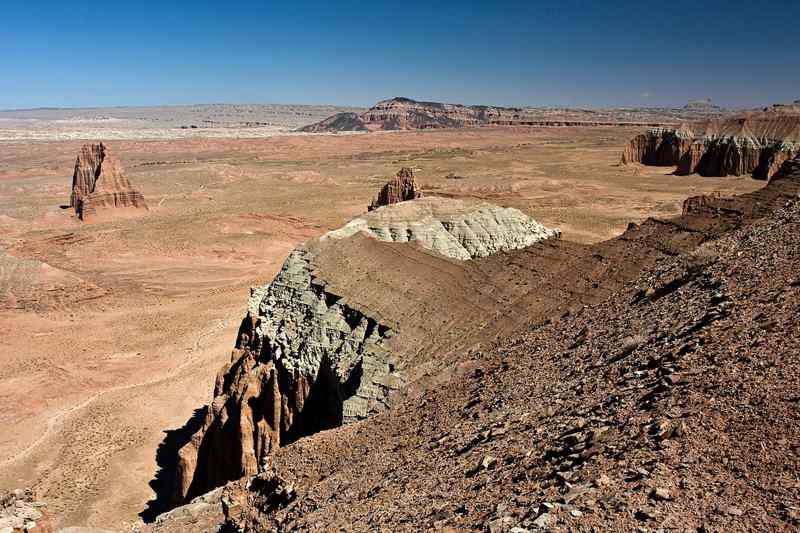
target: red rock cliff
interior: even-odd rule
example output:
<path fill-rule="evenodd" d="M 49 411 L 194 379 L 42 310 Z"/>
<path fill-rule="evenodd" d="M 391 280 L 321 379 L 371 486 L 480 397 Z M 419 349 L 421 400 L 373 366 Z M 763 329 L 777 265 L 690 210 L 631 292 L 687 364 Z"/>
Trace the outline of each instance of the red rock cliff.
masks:
<path fill-rule="evenodd" d="M 99 211 L 111 208 L 136 208 L 147 209 L 146 203 L 141 193 L 133 188 L 127 178 L 123 175 L 122 167 L 106 145 L 100 144 L 85 144 L 76 160 L 73 177 L 70 204 L 78 216 L 83 220 L 88 220 L 96 216 Z"/>
<path fill-rule="evenodd" d="M 758 179 L 767 179 L 777 172 L 782 163 L 800 154 L 800 114 L 772 110 L 759 113 L 750 113 L 730 118 L 690 124 L 673 129 L 655 128 L 631 140 L 624 150 L 621 158 L 622 164 L 637 163 L 660 166 L 677 166 L 676 175 L 698 174 L 705 176 L 751 175 Z"/>
<path fill-rule="evenodd" d="M 377 196 L 367 208 L 371 211 L 379 207 L 404 201 L 416 199 L 421 197 L 422 193 L 413 176 L 413 171 L 407 167 L 403 167 L 392 180 L 385 184 Z"/>

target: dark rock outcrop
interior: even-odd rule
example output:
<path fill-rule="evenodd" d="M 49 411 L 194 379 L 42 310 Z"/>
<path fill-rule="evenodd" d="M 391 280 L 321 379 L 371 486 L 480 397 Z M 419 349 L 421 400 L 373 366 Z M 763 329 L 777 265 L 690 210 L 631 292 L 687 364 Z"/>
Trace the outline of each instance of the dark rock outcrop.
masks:
<path fill-rule="evenodd" d="M 345 131 L 367 131 L 367 128 L 362 118 L 357 113 L 349 112 L 343 112 L 331 116 L 319 122 L 302 127 L 299 131 L 309 133 L 334 132 Z"/>
<path fill-rule="evenodd" d="M 128 180 L 123 174 L 122 168 L 119 162 L 111 153 L 107 145 L 100 144 L 84 144 L 76 160 L 73 177 L 70 204 L 78 217 L 85 221 L 90 220 L 98 215 L 102 211 L 121 208 L 148 209 L 141 193 L 133 188 Z"/>
<path fill-rule="evenodd" d="M 621 160 L 622 164 L 639 163 L 658 166 L 676 166 L 675 175 L 687 175 L 696 173 L 702 176 L 752 175 L 755 179 L 768 179 L 779 169 L 784 162 L 800 154 L 800 114 L 783 112 L 779 106 L 761 113 L 749 113 L 727 119 L 688 124 L 675 128 L 655 128 L 633 138 L 623 151 Z"/>
<path fill-rule="evenodd" d="M 368 206 L 368 210 L 371 211 L 379 207 L 422 197 L 422 191 L 414 179 L 412 169 L 407 167 L 402 167 L 398 172 L 395 177 L 384 185 L 376 197 Z"/>

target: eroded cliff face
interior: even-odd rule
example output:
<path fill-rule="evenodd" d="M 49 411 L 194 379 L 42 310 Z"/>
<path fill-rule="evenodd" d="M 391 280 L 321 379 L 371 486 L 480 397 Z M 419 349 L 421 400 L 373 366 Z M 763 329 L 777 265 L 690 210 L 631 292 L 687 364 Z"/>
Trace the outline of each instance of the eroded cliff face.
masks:
<path fill-rule="evenodd" d="M 637 163 L 659 166 L 676 166 L 676 175 L 687 175 L 696 173 L 702 176 L 752 175 L 755 179 L 768 179 L 775 174 L 784 162 L 800 155 L 800 115 L 773 111 L 766 111 L 762 113 L 744 115 L 727 119 L 685 125 L 678 128 L 655 128 L 633 138 L 623 151 L 622 164 Z"/>
<path fill-rule="evenodd" d="M 256 473 L 260 461 L 276 448 L 304 436 L 360 419 L 387 408 L 389 392 L 402 387 L 403 380 L 383 342 L 389 333 L 388 327 L 350 306 L 339 296 L 325 290 L 324 283 L 314 279 L 309 250 L 297 249 L 290 254 L 276 278 L 270 284 L 252 289 L 248 307 L 230 363 L 220 371 L 215 387 L 214 398 L 202 429 L 179 454 L 179 473 L 175 501 L 184 501 L 233 479 Z"/>
<path fill-rule="evenodd" d="M 70 205 L 82 220 L 89 220 L 95 217 L 102 211 L 112 208 L 124 208 L 147 209 L 146 203 L 141 193 L 133 188 L 128 180 L 123 174 L 122 168 L 119 162 L 111 153 L 107 145 L 100 144 L 84 144 L 76 160 L 72 183 L 72 190 L 70 200 Z"/>
<path fill-rule="evenodd" d="M 482 257 L 498 251 L 519 248 L 546 238 L 559 236 L 557 230 L 549 230 L 517 210 L 439 198 L 428 198 L 382 207 L 290 253 L 277 277 L 269 284 L 253 289 L 231 361 L 218 374 L 213 400 L 202 428 L 180 452 L 172 499 L 176 505 L 232 480 L 255 474 L 266 457 L 277 448 L 304 436 L 366 418 L 387 409 L 395 393 L 405 388 L 413 361 L 402 358 L 392 350 L 389 341 L 398 334 L 396 320 L 384 317 L 361 292 L 378 292 L 384 289 L 365 272 L 353 291 L 332 288 L 317 268 L 327 257 L 342 253 L 341 242 L 359 237 L 394 243 L 414 242 L 417 246 L 451 261 Z"/>

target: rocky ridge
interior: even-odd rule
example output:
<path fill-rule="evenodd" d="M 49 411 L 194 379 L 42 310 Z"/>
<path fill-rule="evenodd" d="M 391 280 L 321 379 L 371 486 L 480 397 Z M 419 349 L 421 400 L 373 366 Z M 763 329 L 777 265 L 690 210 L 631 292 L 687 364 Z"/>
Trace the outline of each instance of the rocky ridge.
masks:
<path fill-rule="evenodd" d="M 486 348 L 459 354 L 442 378 L 367 421 L 318 434 L 278 450 L 256 475 L 226 484 L 214 509 L 202 517 L 238 531 L 305 530 L 311 528 L 367 530 L 463 529 L 496 531 L 669 529 L 715 531 L 752 530 L 793 530 L 800 526 L 800 486 L 796 484 L 800 430 L 797 422 L 798 332 L 793 320 L 797 313 L 797 251 L 800 247 L 800 161 L 787 163 L 765 189 L 733 199 L 690 199 L 684 215 L 669 221 L 652 220 L 630 227 L 622 237 L 588 248 L 576 264 L 579 249 L 558 241 L 552 252 L 581 272 L 600 299 L 582 291 L 583 282 L 566 281 L 574 289 L 567 312 L 552 313 L 547 320 L 529 320 L 512 334 Z M 551 253 L 546 245 L 511 253 L 509 266 Z M 641 265 L 642 269 L 623 272 L 621 281 L 606 293 L 603 286 L 617 278 L 610 267 Z M 549 296 L 552 280 L 546 278 L 528 297 Z M 179 531 L 184 523 L 164 520 L 153 531 Z M 509 318 L 522 308 L 510 301 Z"/>
<path fill-rule="evenodd" d="M 777 172 L 784 162 L 800 154 L 800 114 L 785 111 L 782 107 L 776 107 L 760 113 L 749 113 L 729 118 L 698 123 L 684 124 L 676 128 L 654 128 L 632 139 L 624 151 L 621 160 L 623 164 L 638 163 L 657 166 L 677 166 L 675 173 L 679 175 L 699 174 L 705 176 L 751 175 L 757 179 L 767 179 Z"/>
<path fill-rule="evenodd" d="M 402 167 L 394 178 L 387 182 L 375 198 L 368 207 L 369 212 L 379 207 L 422 197 L 422 192 L 414 178 L 412 169 L 407 167 Z"/>
<path fill-rule="evenodd" d="M 219 372 L 213 398 L 201 430 L 180 450 L 171 496 L 173 503 L 183 503 L 228 481 L 256 474 L 267 457 L 280 447 L 322 430 L 365 419 L 389 408 L 393 394 L 405 387 L 415 362 L 392 349 L 391 341 L 400 332 L 415 346 L 413 329 L 403 326 L 403 314 L 420 310 L 417 303 L 425 300 L 409 293 L 399 293 L 403 302 L 381 308 L 366 293 L 385 294 L 380 281 L 365 278 L 336 279 L 342 272 L 358 271 L 366 265 L 358 262 L 369 255 L 367 242 L 383 243 L 376 252 L 383 256 L 414 243 L 409 260 L 415 263 L 435 261 L 439 272 L 454 266 L 453 263 L 520 248 L 558 235 L 558 231 L 545 228 L 518 210 L 443 198 L 426 198 L 383 206 L 291 252 L 276 278 L 270 284 L 253 289 L 230 363 Z M 397 268 L 398 258 L 388 258 Z M 376 261 L 364 260 L 375 269 Z"/>
<path fill-rule="evenodd" d="M 106 145 L 100 144 L 84 144 L 76 160 L 72 183 L 72 190 L 70 198 L 70 205 L 80 219 L 87 221 L 111 209 L 131 208 L 136 209 L 148 209 L 141 193 L 133 188 L 128 180 L 123 174 L 122 168 L 119 162 Z"/>

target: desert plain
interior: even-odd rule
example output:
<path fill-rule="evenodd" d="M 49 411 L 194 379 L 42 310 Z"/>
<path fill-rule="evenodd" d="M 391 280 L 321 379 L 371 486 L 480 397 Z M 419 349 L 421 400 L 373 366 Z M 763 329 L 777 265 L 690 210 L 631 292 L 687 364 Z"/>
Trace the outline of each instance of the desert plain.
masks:
<path fill-rule="evenodd" d="M 620 234 L 630 222 L 679 214 L 685 197 L 718 192 L 728 195 L 753 191 L 764 184 L 747 176 L 718 178 L 672 175 L 674 168 L 619 164 L 624 145 L 642 129 L 626 127 L 497 127 L 348 134 L 289 134 L 286 121 L 259 137 L 245 129 L 204 136 L 169 123 L 168 132 L 127 134 L 116 129 L 109 144 L 129 178 L 147 200 L 147 212 L 90 224 L 79 221 L 68 206 L 74 160 L 84 142 L 105 140 L 94 123 L 71 124 L 68 132 L 43 139 L 37 134 L 15 133 L 0 141 L 0 401 L 0 487 L 32 487 L 63 526 L 78 525 L 125 529 L 137 522 L 154 494 L 149 484 L 158 471 L 156 451 L 210 399 L 217 370 L 228 361 L 251 286 L 270 281 L 293 246 L 338 227 L 364 211 L 377 190 L 401 167 L 410 167 L 426 195 L 476 198 L 519 209 L 547 226 L 561 229 L 563 239 L 591 244 Z M 311 122 L 331 111 L 326 109 L 293 120 Z"/>

